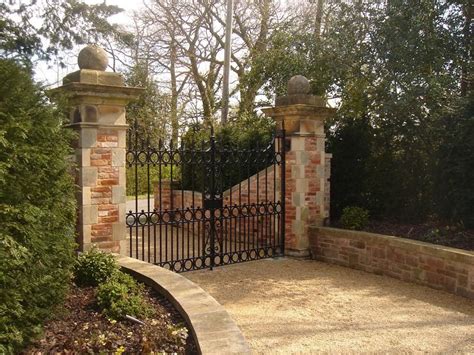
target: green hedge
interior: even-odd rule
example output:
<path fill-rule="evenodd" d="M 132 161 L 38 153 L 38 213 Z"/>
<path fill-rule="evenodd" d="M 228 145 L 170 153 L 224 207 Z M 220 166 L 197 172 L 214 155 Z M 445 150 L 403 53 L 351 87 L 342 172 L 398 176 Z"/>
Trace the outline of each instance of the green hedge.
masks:
<path fill-rule="evenodd" d="M 435 202 L 435 210 L 439 216 L 448 220 L 462 223 L 465 227 L 474 228 L 474 105 L 474 91 L 471 91 L 467 97 L 461 98 L 442 120 L 441 131 L 441 143 L 435 156 L 436 162 L 433 197 Z"/>
<path fill-rule="evenodd" d="M 39 334 L 43 323 L 62 300 L 68 287 L 73 259 L 75 215 L 74 188 L 72 179 L 68 172 L 69 141 L 72 133 L 61 128 L 61 113 L 49 104 L 42 92 L 32 81 L 30 72 L 9 60 L 0 60 L 0 289 L 0 353 L 18 352 L 33 337 Z"/>

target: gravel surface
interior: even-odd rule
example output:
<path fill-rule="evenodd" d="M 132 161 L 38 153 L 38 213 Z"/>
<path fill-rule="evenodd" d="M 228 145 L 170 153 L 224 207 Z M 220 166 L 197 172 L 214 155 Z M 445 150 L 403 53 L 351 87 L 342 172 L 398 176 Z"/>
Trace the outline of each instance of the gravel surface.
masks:
<path fill-rule="evenodd" d="M 406 352 L 421 351 L 449 353 L 455 352 L 474 353 L 474 301 L 443 292 L 393 279 L 314 261 L 281 258 L 257 261 L 183 274 L 208 292 L 222 304 L 239 326 L 255 353 L 280 352 L 284 353 L 325 351 L 330 352 Z"/>

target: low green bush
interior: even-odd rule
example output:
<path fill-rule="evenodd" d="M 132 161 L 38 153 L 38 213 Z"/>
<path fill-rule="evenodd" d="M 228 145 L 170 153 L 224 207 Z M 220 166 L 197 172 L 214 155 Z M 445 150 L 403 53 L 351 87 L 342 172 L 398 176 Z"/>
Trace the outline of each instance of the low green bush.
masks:
<path fill-rule="evenodd" d="M 368 224 L 369 218 L 369 213 L 366 209 L 359 207 L 354 206 L 344 207 L 340 221 L 344 229 L 348 229 L 355 230 L 360 230 L 364 228 Z"/>
<path fill-rule="evenodd" d="M 137 317 L 146 317 L 151 315 L 153 311 L 150 305 L 148 305 L 143 295 L 143 286 L 135 281 L 131 276 L 119 271 L 116 273 L 105 282 L 99 285 L 97 293 L 97 298 L 98 304 L 104 314 L 109 317 L 116 320 L 124 318 L 127 315 Z"/>
<path fill-rule="evenodd" d="M 96 248 L 92 248 L 90 251 L 80 254 L 74 268 L 74 274 L 75 282 L 80 286 L 97 286 L 106 281 L 119 270 L 118 265 L 113 255 L 100 251 Z"/>

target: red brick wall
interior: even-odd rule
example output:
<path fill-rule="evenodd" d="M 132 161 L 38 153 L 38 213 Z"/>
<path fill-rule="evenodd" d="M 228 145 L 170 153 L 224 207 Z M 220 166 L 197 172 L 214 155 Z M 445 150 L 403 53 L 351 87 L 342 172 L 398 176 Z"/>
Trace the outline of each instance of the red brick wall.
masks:
<path fill-rule="evenodd" d="M 406 281 L 420 284 L 445 291 L 468 298 L 474 299 L 474 252 L 467 251 L 451 248 L 400 238 L 369 233 L 322 227 L 310 227 L 309 232 L 312 258 L 326 262 L 336 264 L 377 274 L 385 275 Z"/>
<path fill-rule="evenodd" d="M 119 211 L 117 205 L 112 204 L 112 187 L 119 184 L 119 168 L 112 166 L 112 148 L 118 147 L 118 134 L 115 130 L 100 129 L 97 133 L 97 142 L 96 147 L 91 148 L 90 157 L 90 165 L 97 168 L 97 182 L 96 187 L 91 187 L 91 205 L 98 205 L 98 223 L 91 225 L 91 243 L 98 243 L 101 249 L 115 252 L 119 252 L 119 241 L 113 241 L 112 229 L 112 225 L 119 221 Z"/>

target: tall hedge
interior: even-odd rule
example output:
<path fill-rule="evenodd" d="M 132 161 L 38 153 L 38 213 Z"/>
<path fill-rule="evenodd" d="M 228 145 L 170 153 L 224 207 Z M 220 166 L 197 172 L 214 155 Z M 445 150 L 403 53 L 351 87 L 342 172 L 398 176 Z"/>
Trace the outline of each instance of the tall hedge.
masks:
<path fill-rule="evenodd" d="M 32 73 L 10 60 L 0 60 L 0 290 L 0 353 L 13 353 L 25 346 L 30 339 L 41 332 L 41 326 L 61 301 L 68 287 L 71 267 L 73 260 L 75 213 L 73 181 L 68 172 L 69 141 L 72 133 L 61 128 L 61 113 L 49 104 L 40 88 L 32 81 Z"/>
<path fill-rule="evenodd" d="M 433 195 L 437 213 L 443 218 L 456 222 L 462 222 L 467 228 L 474 228 L 474 91 L 470 91 L 467 97 L 461 98 L 451 110 L 443 118 L 441 128 L 441 143 L 436 155 L 437 161 L 435 173 L 435 181 Z"/>

